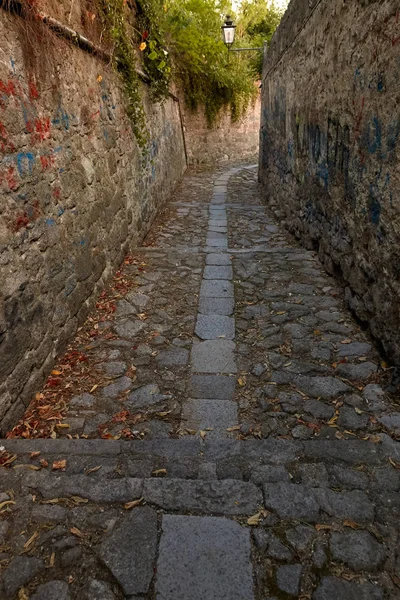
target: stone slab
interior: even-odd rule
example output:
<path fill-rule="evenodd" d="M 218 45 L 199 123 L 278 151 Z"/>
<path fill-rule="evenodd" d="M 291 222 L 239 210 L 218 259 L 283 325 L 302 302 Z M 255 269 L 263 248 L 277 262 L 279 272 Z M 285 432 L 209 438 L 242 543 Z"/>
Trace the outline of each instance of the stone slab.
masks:
<path fill-rule="evenodd" d="M 206 265 L 204 271 L 203 278 L 209 280 L 231 280 L 233 277 L 233 271 L 232 266 L 228 264 L 229 265 Z"/>
<path fill-rule="evenodd" d="M 171 515 L 164 515 L 162 523 L 162 532 L 157 569 L 156 596 L 157 600 L 254 600 L 251 560 L 250 532 L 237 523 L 224 518 Z"/>
<path fill-rule="evenodd" d="M 235 336 L 235 321 L 233 317 L 212 314 L 210 315 L 199 314 L 196 321 L 195 333 L 198 337 L 204 340 L 211 340 L 221 338 L 232 340 Z"/>
<path fill-rule="evenodd" d="M 199 313 L 204 314 L 215 314 L 228 316 L 233 314 L 234 308 L 234 297 L 222 298 L 200 297 L 199 302 L 198 309 Z"/>
<path fill-rule="evenodd" d="M 108 479 L 106 480 L 89 477 L 85 475 L 56 475 L 52 473 L 44 472 L 29 472 L 24 479 L 24 487 L 40 491 L 43 498 L 48 499 L 59 497 L 64 497 L 79 496 L 87 499 L 93 502 L 103 503 L 114 502 L 127 502 L 135 498 L 140 498 L 143 484 L 142 480 L 133 478 L 115 479 Z"/>
<path fill-rule="evenodd" d="M 205 431 L 206 438 L 223 437 L 230 437 L 232 434 L 226 430 L 238 423 L 238 413 L 237 404 L 230 400 L 202 399 L 194 399 L 184 403 L 182 414 L 182 426 L 197 431 Z"/>
<path fill-rule="evenodd" d="M 139 332 L 145 328 L 145 323 L 139 320 L 128 319 L 130 320 L 121 321 L 114 324 L 114 328 L 115 332 L 122 338 L 131 340 L 135 339 Z"/>
<path fill-rule="evenodd" d="M 260 508 L 262 501 L 261 491 L 252 483 L 229 479 L 213 481 L 190 480 L 154 477 L 145 481 L 144 485 L 143 496 L 146 501 L 168 511 L 193 511 L 223 515 L 254 514 Z"/>
<path fill-rule="evenodd" d="M 236 384 L 236 380 L 234 377 L 230 377 L 223 375 L 192 375 L 190 382 L 190 389 L 189 393 L 191 397 L 195 399 L 204 398 L 227 399 L 232 400 L 234 396 Z"/>
<path fill-rule="evenodd" d="M 206 256 L 206 265 L 219 265 L 224 266 L 222 265 L 228 266 L 232 264 L 232 260 L 229 254 L 221 253 L 213 253 Z"/>
<path fill-rule="evenodd" d="M 192 349 L 191 362 L 193 371 L 199 373 L 236 373 L 237 369 L 234 355 L 235 343 L 229 340 L 218 339 L 220 340 L 210 340 L 194 343 Z"/>
<path fill-rule="evenodd" d="M 183 366 L 187 364 L 189 356 L 188 350 L 181 348 L 171 348 L 161 352 L 157 355 L 156 360 L 159 365 L 164 367 L 179 366 Z"/>
<path fill-rule="evenodd" d="M 132 510 L 102 543 L 100 550 L 100 557 L 103 562 L 110 570 L 121 586 L 126 595 L 147 594 L 154 572 L 154 564 L 156 556 L 157 538 L 157 513 L 149 507 L 140 507 Z"/>
<path fill-rule="evenodd" d="M 231 282 L 227 280 L 213 279 L 203 279 L 200 290 L 200 297 L 217 298 L 234 298 L 234 290 L 233 286 Z"/>
<path fill-rule="evenodd" d="M 211 237 L 209 236 L 213 234 L 208 234 L 207 238 L 206 243 L 208 247 L 212 247 L 227 248 L 228 246 L 228 241 L 226 237 L 224 238 L 217 238 Z"/>
<path fill-rule="evenodd" d="M 210 218 L 208 223 L 209 225 L 209 227 L 223 227 L 227 228 L 227 219 L 225 218 L 216 219 Z"/>

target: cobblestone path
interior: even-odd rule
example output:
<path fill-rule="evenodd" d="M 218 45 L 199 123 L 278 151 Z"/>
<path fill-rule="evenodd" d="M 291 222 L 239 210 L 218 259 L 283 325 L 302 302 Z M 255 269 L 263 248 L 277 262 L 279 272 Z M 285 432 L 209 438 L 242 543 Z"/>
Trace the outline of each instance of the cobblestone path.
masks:
<path fill-rule="evenodd" d="M 300 248 L 259 201 L 255 167 L 239 167 L 213 172 L 189 173 L 146 239 L 126 261 L 69 348 L 8 438 L 1 441 L 0 462 L 0 597 L 12 600 L 118 600 L 123 598 L 169 600 L 393 600 L 400 599 L 400 448 L 400 410 L 398 397 L 384 393 L 388 373 L 370 339 L 344 308 L 342 289 L 322 269 L 315 254 Z"/>

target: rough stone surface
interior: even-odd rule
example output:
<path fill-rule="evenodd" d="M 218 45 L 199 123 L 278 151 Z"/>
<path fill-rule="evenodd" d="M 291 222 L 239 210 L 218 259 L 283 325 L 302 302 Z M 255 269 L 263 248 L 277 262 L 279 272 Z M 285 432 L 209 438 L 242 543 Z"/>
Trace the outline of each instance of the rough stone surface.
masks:
<path fill-rule="evenodd" d="M 355 582 L 350 582 L 334 577 L 328 576 L 330 577 L 323 577 L 322 581 L 312 596 L 313 600 L 331 600 L 334 598 L 339 598 L 342 600 L 383 600 L 383 595 L 382 590 L 369 583 L 365 583 L 359 584 Z"/>
<path fill-rule="evenodd" d="M 213 314 L 229 316 L 232 315 L 234 307 L 234 302 L 233 297 L 227 298 L 217 298 L 205 297 L 201 296 L 199 302 L 199 312 L 202 314 Z"/>
<path fill-rule="evenodd" d="M 290 595 L 294 596 L 298 596 L 299 592 L 300 581 L 302 570 L 302 565 L 286 565 L 280 566 L 277 570 L 277 584 L 280 590 Z"/>
<path fill-rule="evenodd" d="M 220 315 L 210 315 L 198 314 L 195 332 L 200 339 L 207 340 L 214 340 L 220 338 L 231 340 L 235 338 L 235 329 L 234 318 Z"/>
<path fill-rule="evenodd" d="M 266 508 L 276 511 L 281 518 L 298 518 L 310 520 L 312 522 L 317 519 L 319 512 L 319 507 L 312 491 L 304 485 L 296 485 L 289 483 L 266 483 L 264 486 L 264 496 Z"/>
<path fill-rule="evenodd" d="M 68 582 L 67 584 L 65 581 L 58 581 L 54 580 L 45 584 L 39 585 L 36 591 L 31 597 L 32 600 L 68 600 L 70 599 Z"/>
<path fill-rule="evenodd" d="M 252 573 L 250 558 L 251 551 L 249 531 L 241 528 L 239 524 L 224 518 L 165 515 L 162 522 L 162 531 L 157 569 L 156 591 L 158 600 L 175 600 L 180 597 L 189 600 L 203 600 L 207 598 L 217 598 L 221 600 L 254 600 Z"/>
<path fill-rule="evenodd" d="M 234 353 L 235 346 L 234 342 L 221 339 L 216 340 L 209 340 L 193 344 L 191 362 L 193 371 L 200 373 L 235 373 L 237 369 L 235 364 Z"/>
<path fill-rule="evenodd" d="M 241 514 L 250 514 L 256 511 L 262 501 L 261 493 L 253 484 L 227 479 L 216 482 L 188 481 L 156 478 L 145 481 L 143 495 L 145 500 L 166 510 L 190 510 L 232 515 Z"/>
<path fill-rule="evenodd" d="M 393 88 L 385 82 L 397 79 L 397 47 L 392 44 L 397 26 L 395 6 L 391 4 L 365 2 L 336 6 L 333 25 L 330 2 L 292 2 L 272 40 L 264 61 L 265 77 L 263 81 L 260 156 L 260 176 L 266 197 L 275 213 L 306 246 L 315 249 L 329 272 L 339 274 L 345 283 L 347 303 L 362 321 L 370 324 L 373 335 L 381 341 L 388 355 L 398 364 L 400 357 L 400 335 L 396 278 L 397 260 L 393 252 L 399 238 L 398 207 L 390 202 L 399 185 L 398 138 L 392 147 L 387 136 L 378 134 L 371 143 L 370 131 L 392 131 L 398 102 Z M 375 44 L 376 36 L 383 27 L 390 34 L 379 46 L 379 58 L 365 61 L 364 57 Z M 388 184 L 383 194 L 371 192 L 381 188 L 381 167 Z M 340 89 L 326 88 L 326 82 L 334 80 L 340 73 Z M 356 377 L 356 371 L 363 370 L 360 364 L 349 369 L 345 364 L 341 370 Z M 378 151 L 388 143 L 391 149 L 385 157 Z M 310 38 L 321 40 L 313 49 L 309 49 Z M 370 111 L 363 110 L 367 89 Z M 375 108 L 384 101 L 384 112 L 378 114 Z M 353 33 L 353 44 L 347 44 L 349 31 Z M 385 73 L 385 81 L 381 81 L 376 73 Z M 324 69 L 314 69 L 322 61 Z"/>
<path fill-rule="evenodd" d="M 235 391 L 236 382 L 235 378 L 222 375 L 193 375 L 191 379 L 190 394 L 192 398 L 203 398 L 226 399 L 232 399 Z"/>
<path fill-rule="evenodd" d="M 370 572 L 378 569 L 385 557 L 384 548 L 369 532 L 365 531 L 350 531 L 342 533 L 332 532 L 331 537 L 330 547 L 333 559 L 337 561 L 342 562 L 347 566 L 356 571 L 366 570 Z"/>
<path fill-rule="evenodd" d="M 237 425 L 238 415 L 237 404 L 230 400 L 200 399 L 188 401 L 184 407 L 182 414 L 182 426 L 190 429 L 206 431 L 203 435 L 210 437 L 215 437 L 216 435 L 229 436 L 227 429 Z"/>
<path fill-rule="evenodd" d="M 157 541 L 157 515 L 150 507 L 141 507 L 135 509 L 126 517 L 122 521 L 119 527 L 115 529 L 102 543 L 100 551 L 100 558 L 113 574 L 127 595 L 147 594 L 153 575 Z"/>
<path fill-rule="evenodd" d="M 227 280 L 213 279 L 215 280 L 207 279 L 203 279 L 200 290 L 200 298 L 228 298 L 233 297 L 234 293 L 232 283 Z"/>
<path fill-rule="evenodd" d="M 6 596 L 11 599 L 17 591 L 27 583 L 44 568 L 43 562 L 33 557 L 20 556 L 15 558 L 14 558 L 3 573 L 2 578 L 2 582 Z"/>

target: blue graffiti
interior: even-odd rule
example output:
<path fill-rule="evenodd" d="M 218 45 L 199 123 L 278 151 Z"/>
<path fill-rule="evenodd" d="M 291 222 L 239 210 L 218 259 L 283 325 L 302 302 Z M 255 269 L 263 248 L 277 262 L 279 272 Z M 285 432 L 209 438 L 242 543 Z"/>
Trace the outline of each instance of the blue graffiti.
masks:
<path fill-rule="evenodd" d="M 55 112 L 54 117 L 52 120 L 52 124 L 56 126 L 60 126 L 66 130 L 66 131 L 69 130 L 70 124 L 70 117 L 66 111 L 64 109 L 61 103 L 61 101 L 59 101 L 58 105 Z"/>
<path fill-rule="evenodd" d="M 365 135 L 366 137 L 365 141 L 368 151 L 373 154 L 382 148 L 382 128 L 380 123 L 377 117 L 373 117 L 368 123 Z"/>
<path fill-rule="evenodd" d="M 20 152 L 17 156 L 17 167 L 19 174 L 21 177 L 26 173 L 32 174 L 35 160 L 34 154 L 30 152 Z"/>

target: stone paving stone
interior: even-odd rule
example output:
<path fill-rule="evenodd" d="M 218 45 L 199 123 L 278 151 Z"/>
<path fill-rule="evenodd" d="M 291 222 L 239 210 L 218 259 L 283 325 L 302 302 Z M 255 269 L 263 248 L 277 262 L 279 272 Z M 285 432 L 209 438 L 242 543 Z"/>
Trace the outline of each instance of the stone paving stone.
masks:
<path fill-rule="evenodd" d="M 232 400 L 234 396 L 236 384 L 236 378 L 222 375 L 193 375 L 190 381 L 189 396 L 195 399 L 202 398 L 227 399 Z"/>
<path fill-rule="evenodd" d="M 122 519 L 120 525 L 105 538 L 101 545 L 99 555 L 101 559 L 110 570 L 121 586 L 125 594 L 130 595 L 147 594 L 154 574 L 154 564 L 156 556 L 157 538 L 157 513 L 149 507 L 136 507 L 132 512 Z"/>
<path fill-rule="evenodd" d="M 45 584 L 39 585 L 35 593 L 31 596 L 31 600 L 70 600 L 69 587 L 67 582 L 59 580 L 55 580 L 49 582 Z"/>
<path fill-rule="evenodd" d="M 330 376 L 324 377 L 314 377 L 298 376 L 295 380 L 296 386 L 304 392 L 317 398 L 329 399 L 334 398 L 343 393 L 351 390 L 351 388 L 340 380 Z"/>
<path fill-rule="evenodd" d="M 288 483 L 267 483 L 263 485 L 265 504 L 266 508 L 274 510 L 282 518 L 301 519 L 312 522 L 316 522 L 319 514 L 319 506 L 311 489 L 303 485 Z"/>
<path fill-rule="evenodd" d="M 235 338 L 235 322 L 233 317 L 218 315 L 207 315 L 199 314 L 197 318 L 195 333 L 198 337 L 204 340 L 214 340 L 220 338 L 231 340 Z"/>
<path fill-rule="evenodd" d="M 127 377 L 122 377 L 118 379 L 113 383 L 107 386 L 102 389 L 102 394 L 109 398 L 116 398 L 120 393 L 130 389 L 132 385 L 132 380 Z"/>
<path fill-rule="evenodd" d="M 74 407 L 87 408 L 92 408 L 95 402 L 95 397 L 92 395 L 87 393 L 83 393 L 82 395 L 76 396 L 73 397 L 70 402 L 70 406 Z"/>
<path fill-rule="evenodd" d="M 343 377 L 352 381 L 361 381 L 367 378 L 372 374 L 377 372 L 377 365 L 373 363 L 369 362 L 365 362 L 360 364 L 340 364 L 337 368 L 335 372 L 341 377 Z"/>
<path fill-rule="evenodd" d="M 132 393 L 128 396 L 126 404 L 132 410 L 139 408 L 143 408 L 148 407 L 159 404 L 161 402 L 171 398 L 172 397 L 168 395 L 164 395 L 160 394 L 160 390 L 157 384 L 147 384 L 137 389 Z"/>
<path fill-rule="evenodd" d="M 170 349 L 162 351 L 157 355 L 156 359 L 159 365 L 163 367 L 179 366 L 183 366 L 187 364 L 189 359 L 189 350 L 182 348 L 170 348 Z"/>
<path fill-rule="evenodd" d="M 219 481 L 190 481 L 178 479 L 158 478 L 153 478 L 144 481 L 143 497 L 146 501 L 168 511 L 195 511 L 225 515 L 254 514 L 260 507 L 262 503 L 261 491 L 251 483 L 227 479 Z"/>
<path fill-rule="evenodd" d="M 228 228 L 227 230 L 227 226 L 221 226 L 209 225 L 209 232 L 218 233 L 227 234 Z"/>
<path fill-rule="evenodd" d="M 6 595 L 5 598 L 13 598 L 15 593 L 41 571 L 44 569 L 44 565 L 42 561 L 37 559 L 38 558 L 23 556 L 18 556 L 11 561 L 7 568 L 3 572 L 1 580 L 4 591 Z"/>
<path fill-rule="evenodd" d="M 226 280 L 203 280 L 201 284 L 200 293 L 200 298 L 204 297 L 213 298 L 223 298 L 234 297 L 234 291 L 233 286 L 231 282 Z"/>
<path fill-rule="evenodd" d="M 210 340 L 194 343 L 192 348 L 191 363 L 193 371 L 199 373 L 236 373 L 237 371 L 234 354 L 235 346 L 233 341 L 220 339 L 218 340 Z"/>
<path fill-rule="evenodd" d="M 206 240 L 206 242 L 207 246 L 211 247 L 226 248 L 228 247 L 228 242 L 227 238 L 221 238 L 209 237 L 214 234 L 210 233 Z"/>
<path fill-rule="evenodd" d="M 321 582 L 312 596 L 312 600 L 332 600 L 336 599 L 345 600 L 383 600 L 383 591 L 379 588 L 369 583 L 362 583 L 350 582 L 331 576 L 327 576 L 322 578 Z"/>
<path fill-rule="evenodd" d="M 208 265 L 212 265 L 231 266 L 232 262 L 232 260 L 229 254 L 215 253 L 211 253 L 213 254 L 208 254 L 206 258 L 206 264 Z"/>
<path fill-rule="evenodd" d="M 143 486 L 143 481 L 139 479 L 129 478 L 103 480 L 89 477 L 85 475 L 58 476 L 51 473 L 38 472 L 30 473 L 26 475 L 24 482 L 24 486 L 30 489 L 37 489 L 45 499 L 60 497 L 80 496 L 94 502 L 102 503 L 115 502 L 127 502 L 135 498 L 140 497 Z"/>
<path fill-rule="evenodd" d="M 200 297 L 198 309 L 199 313 L 204 314 L 216 314 L 228 316 L 233 314 L 234 308 L 234 301 L 233 297 L 225 298 L 218 298 Z"/>
<path fill-rule="evenodd" d="M 232 266 L 223 266 L 225 265 L 217 266 L 213 266 L 209 265 L 205 267 L 203 275 L 204 279 L 217 280 L 217 279 L 226 280 L 233 280 L 233 273 Z"/>
<path fill-rule="evenodd" d="M 384 546 L 378 542 L 368 531 L 346 531 L 342 533 L 336 532 L 332 532 L 331 536 L 330 547 L 333 560 L 341 562 L 353 570 L 358 571 L 368 570 L 368 572 L 377 571 L 385 559 L 386 555 Z"/>
<path fill-rule="evenodd" d="M 169 515 L 164 515 L 162 523 L 162 531 L 157 569 L 156 592 L 157 600 L 254 600 L 252 570 L 250 559 L 251 551 L 249 532 L 237 523 L 224 518 Z"/>
<path fill-rule="evenodd" d="M 90 579 L 85 589 L 86 595 L 84 596 L 85 600 L 115 600 L 116 597 L 112 590 L 111 586 L 108 582 L 94 579 Z"/>
<path fill-rule="evenodd" d="M 214 219 L 210 218 L 208 222 L 209 227 L 214 227 L 212 226 L 221 227 L 227 227 L 227 220 L 226 218 Z"/>
<path fill-rule="evenodd" d="M 217 436 L 230 437 L 231 434 L 226 430 L 237 424 L 238 418 L 237 403 L 229 400 L 203 399 L 189 400 L 184 404 L 182 414 L 182 427 L 186 427 L 198 431 L 202 430 L 209 439 Z M 209 431 L 204 431 L 208 429 L 212 429 Z"/>
<path fill-rule="evenodd" d="M 117 334 L 122 338 L 132 340 L 136 338 L 140 331 L 141 331 L 147 326 L 142 321 L 130 319 L 130 320 L 121 321 L 114 323 L 114 329 Z"/>
<path fill-rule="evenodd" d="M 356 490 L 345 492 L 334 492 L 333 490 L 321 488 L 314 488 L 313 493 L 322 510 L 331 516 L 340 519 L 345 519 L 360 522 L 371 522 L 374 517 L 374 507 L 364 492 Z"/>
<path fill-rule="evenodd" d="M 290 595 L 294 596 L 298 596 L 299 592 L 301 575 L 303 569 L 302 565 L 297 564 L 295 565 L 287 565 L 281 566 L 277 569 L 277 573 L 276 577 L 277 581 L 277 585 L 280 590 Z"/>
<path fill-rule="evenodd" d="M 349 344 L 344 344 L 340 346 L 337 353 L 339 357 L 362 356 L 368 355 L 372 348 L 370 344 L 366 343 L 357 342 L 353 342 Z"/>

